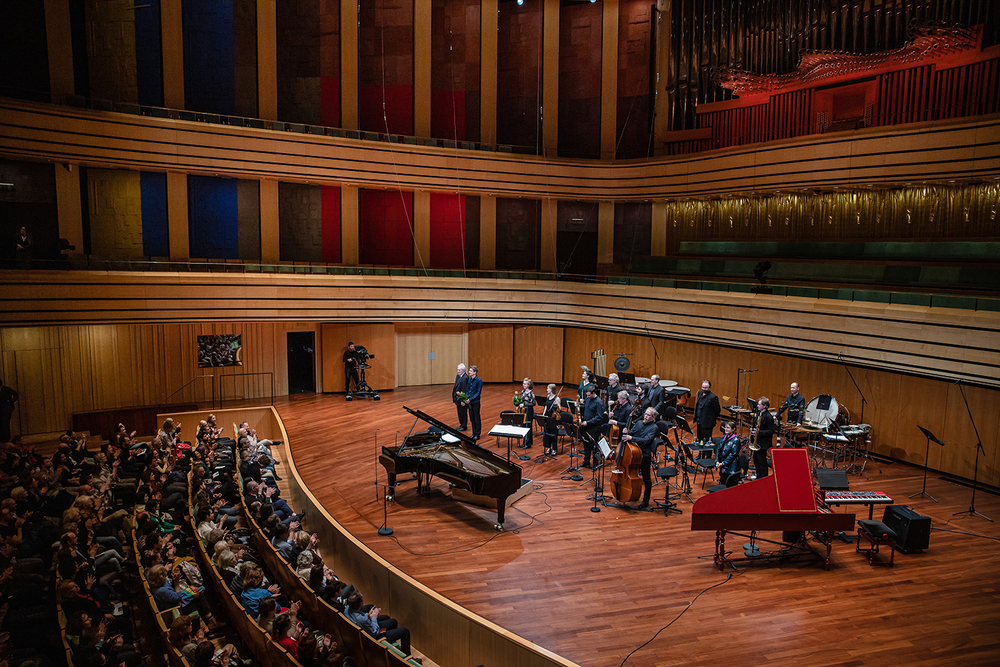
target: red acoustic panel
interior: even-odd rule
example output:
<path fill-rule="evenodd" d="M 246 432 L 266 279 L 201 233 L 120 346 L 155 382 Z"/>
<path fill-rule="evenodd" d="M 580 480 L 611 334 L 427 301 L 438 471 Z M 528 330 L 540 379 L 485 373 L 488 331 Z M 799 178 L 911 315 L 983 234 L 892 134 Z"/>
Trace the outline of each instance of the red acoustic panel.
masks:
<path fill-rule="evenodd" d="M 325 76 L 320 78 L 321 112 L 321 124 L 327 127 L 340 127 L 340 78 L 336 76 Z"/>
<path fill-rule="evenodd" d="M 431 248 L 430 267 L 435 268 L 461 269 L 469 266 L 465 255 L 466 249 L 466 196 L 454 194 L 430 193 L 430 230 Z"/>
<path fill-rule="evenodd" d="M 466 120 L 465 115 L 466 93 L 462 90 L 457 91 L 443 91 L 433 92 L 431 97 L 432 137 L 461 141 L 466 140 L 465 127 Z"/>
<path fill-rule="evenodd" d="M 322 256 L 324 262 L 331 263 L 338 263 L 342 262 L 341 241 L 341 192 L 339 187 L 331 186 L 322 186 L 321 192 Z"/>
<path fill-rule="evenodd" d="M 360 129 L 373 132 L 408 135 L 413 135 L 413 85 L 401 85 L 359 86 L 359 101 Z"/>
<path fill-rule="evenodd" d="M 398 266 L 413 266 L 412 192 L 359 190 L 359 264 Z"/>

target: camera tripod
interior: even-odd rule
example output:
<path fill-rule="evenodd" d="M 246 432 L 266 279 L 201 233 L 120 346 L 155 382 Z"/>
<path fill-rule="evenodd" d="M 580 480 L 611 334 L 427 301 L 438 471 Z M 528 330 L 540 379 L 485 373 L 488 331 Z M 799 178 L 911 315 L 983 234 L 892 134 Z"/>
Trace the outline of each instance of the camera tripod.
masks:
<path fill-rule="evenodd" d="M 354 397 L 369 397 L 376 401 L 380 400 L 380 395 L 366 382 L 365 371 L 372 366 L 366 363 L 362 363 L 358 365 L 358 376 L 357 389 L 352 392 L 347 392 L 346 401 L 352 401 Z"/>

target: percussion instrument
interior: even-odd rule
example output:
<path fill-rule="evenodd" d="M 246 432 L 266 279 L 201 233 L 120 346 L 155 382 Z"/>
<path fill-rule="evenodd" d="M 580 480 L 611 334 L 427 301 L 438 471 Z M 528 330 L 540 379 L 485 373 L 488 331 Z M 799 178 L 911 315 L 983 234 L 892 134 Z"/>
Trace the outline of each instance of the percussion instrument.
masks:
<path fill-rule="evenodd" d="M 836 399 L 830 395 L 820 395 L 815 397 L 807 403 L 805 413 L 803 424 L 812 422 L 821 429 L 826 429 L 830 423 L 836 422 L 840 413 L 840 406 Z"/>
<path fill-rule="evenodd" d="M 678 385 L 678 382 L 673 380 L 664 380 L 662 378 L 658 384 L 666 389 L 669 389 Z"/>

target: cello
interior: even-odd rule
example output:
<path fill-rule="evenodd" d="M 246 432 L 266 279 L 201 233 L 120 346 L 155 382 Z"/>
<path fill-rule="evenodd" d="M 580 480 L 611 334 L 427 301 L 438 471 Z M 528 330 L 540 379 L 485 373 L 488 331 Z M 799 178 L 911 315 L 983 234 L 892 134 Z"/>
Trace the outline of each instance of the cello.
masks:
<path fill-rule="evenodd" d="M 621 441 L 618 446 L 611 475 L 611 483 L 613 496 L 621 503 L 632 502 L 640 499 L 643 489 L 643 481 L 641 473 L 642 451 L 638 446 L 629 441 Z M 637 403 L 630 414 L 627 431 L 642 409 L 641 403 Z"/>

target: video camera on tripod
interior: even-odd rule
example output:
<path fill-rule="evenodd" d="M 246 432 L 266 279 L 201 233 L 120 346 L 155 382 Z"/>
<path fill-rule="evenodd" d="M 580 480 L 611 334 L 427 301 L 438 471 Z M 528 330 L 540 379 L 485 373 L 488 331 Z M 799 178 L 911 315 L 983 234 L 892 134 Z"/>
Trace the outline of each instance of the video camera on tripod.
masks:
<path fill-rule="evenodd" d="M 368 352 L 364 346 L 355 344 L 355 358 L 357 361 L 359 369 L 363 369 L 370 368 L 370 365 L 366 362 L 370 359 L 374 359 L 375 355 Z"/>

